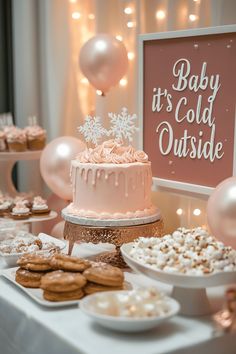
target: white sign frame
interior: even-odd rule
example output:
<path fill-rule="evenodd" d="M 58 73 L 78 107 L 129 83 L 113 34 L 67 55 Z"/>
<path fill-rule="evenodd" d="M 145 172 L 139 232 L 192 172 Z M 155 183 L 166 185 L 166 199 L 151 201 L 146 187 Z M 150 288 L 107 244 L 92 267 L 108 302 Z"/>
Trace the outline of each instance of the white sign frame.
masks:
<path fill-rule="evenodd" d="M 139 148 L 143 150 L 143 92 L 143 66 L 144 62 L 143 58 L 144 42 L 147 41 L 160 39 L 178 38 L 182 38 L 195 36 L 204 35 L 231 33 L 236 32 L 236 25 L 227 25 L 225 26 L 212 27 L 186 30 L 165 32 L 145 34 L 139 35 L 138 44 L 138 52 L 139 56 L 138 69 L 138 111 L 140 119 L 140 130 L 141 134 L 139 142 Z M 201 185 L 192 184 L 178 181 L 174 181 L 160 178 L 156 177 L 153 177 L 153 183 L 155 188 L 162 187 L 204 195 L 210 195 L 214 188 Z M 233 163 L 233 176 L 236 176 L 236 105 L 235 107 L 235 120 L 234 141 L 235 145 Z"/>

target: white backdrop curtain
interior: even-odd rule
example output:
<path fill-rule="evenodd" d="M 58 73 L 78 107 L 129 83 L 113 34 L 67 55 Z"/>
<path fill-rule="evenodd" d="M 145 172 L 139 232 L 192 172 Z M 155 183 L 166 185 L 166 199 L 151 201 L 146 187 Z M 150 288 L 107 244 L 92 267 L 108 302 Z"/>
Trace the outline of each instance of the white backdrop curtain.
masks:
<path fill-rule="evenodd" d="M 88 114 L 96 114 L 104 118 L 109 111 L 118 112 L 124 106 L 128 107 L 130 112 L 137 112 L 137 94 L 138 90 L 137 75 L 137 38 L 139 33 L 155 32 L 190 28 L 215 26 L 236 23 L 236 1 L 232 0 L 129 0 L 13 0 L 13 13 L 15 101 L 16 122 L 20 126 L 25 126 L 28 115 L 37 114 L 40 124 L 46 128 L 48 133 L 48 141 L 58 136 L 67 135 L 77 136 L 76 127 L 83 122 L 84 117 Z M 126 78 L 126 86 L 118 86 L 111 89 L 106 97 L 97 96 L 95 91 L 87 82 L 78 67 L 78 56 L 81 46 L 96 33 L 107 33 L 121 36 L 129 52 L 132 53 L 133 59 L 129 61 L 129 68 Z M 206 223 L 205 216 L 206 199 L 199 197 L 194 198 L 183 194 L 161 190 L 153 193 L 153 199 L 160 207 L 168 226 L 166 232 L 179 225 L 197 225 Z M 21 190 L 32 190 L 40 192 L 42 187 L 42 182 L 39 176 L 38 161 L 30 166 L 20 165 L 19 181 Z M 198 208 L 203 212 L 197 218 L 192 216 L 193 208 Z M 157 10 L 164 10 L 164 18 L 158 20 L 155 15 Z M 133 10 L 132 14 L 127 15 L 123 12 L 125 7 L 129 7 Z M 176 214 L 176 210 L 181 207 L 185 211 L 181 217 Z M 195 22 L 189 20 L 189 14 L 196 14 Z M 132 22 L 132 27 L 127 27 L 127 22 Z M 72 15 L 77 12 L 77 16 Z"/>

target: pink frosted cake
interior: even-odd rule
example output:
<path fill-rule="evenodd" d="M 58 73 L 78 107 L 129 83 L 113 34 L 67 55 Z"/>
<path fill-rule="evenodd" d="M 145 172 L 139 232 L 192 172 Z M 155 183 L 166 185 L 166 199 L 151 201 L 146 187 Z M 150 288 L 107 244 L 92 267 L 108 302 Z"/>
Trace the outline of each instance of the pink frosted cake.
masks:
<path fill-rule="evenodd" d="M 151 193 L 152 177 L 151 164 L 148 160 L 148 156 L 142 151 L 137 151 L 131 146 L 125 146 L 113 140 L 109 140 L 94 148 L 87 149 L 78 155 L 76 159 L 71 161 L 71 175 L 73 190 L 73 201 L 67 208 L 67 212 L 75 216 L 97 219 L 127 219 L 148 217 L 154 215 L 158 210 L 153 206 L 151 200 Z"/>

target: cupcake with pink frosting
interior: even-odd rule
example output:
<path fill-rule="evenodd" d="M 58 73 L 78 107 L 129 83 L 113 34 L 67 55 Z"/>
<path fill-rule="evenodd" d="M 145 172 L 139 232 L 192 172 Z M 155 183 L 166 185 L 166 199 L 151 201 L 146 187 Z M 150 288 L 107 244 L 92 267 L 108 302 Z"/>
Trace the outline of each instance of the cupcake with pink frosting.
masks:
<path fill-rule="evenodd" d="M 12 204 L 13 203 L 7 200 L 3 197 L 0 197 L 0 217 L 6 216 L 11 210 Z"/>
<path fill-rule="evenodd" d="M 27 148 L 27 139 L 24 130 L 17 127 L 11 127 L 10 129 L 6 129 L 6 139 L 8 147 L 10 152 L 21 152 L 26 150 Z"/>
<path fill-rule="evenodd" d="M 32 208 L 31 210 L 34 215 L 39 215 L 39 216 L 47 214 L 51 213 L 50 212 L 50 210 L 47 204 L 46 200 L 45 200 L 39 196 L 35 197 L 34 197 L 33 201 Z"/>
<path fill-rule="evenodd" d="M 30 210 L 24 203 L 20 202 L 18 202 L 13 208 L 11 213 L 11 217 L 14 219 L 19 220 L 28 219 L 30 216 L 31 215 Z"/>
<path fill-rule="evenodd" d="M 0 152 L 3 152 L 7 150 L 6 137 L 6 135 L 4 131 L 0 130 Z"/>
<path fill-rule="evenodd" d="M 46 130 L 45 130 L 41 127 L 37 125 L 33 125 L 31 126 L 27 126 L 25 129 L 24 128 L 27 139 L 27 146 L 29 150 L 41 150 L 45 147 L 46 141 Z"/>

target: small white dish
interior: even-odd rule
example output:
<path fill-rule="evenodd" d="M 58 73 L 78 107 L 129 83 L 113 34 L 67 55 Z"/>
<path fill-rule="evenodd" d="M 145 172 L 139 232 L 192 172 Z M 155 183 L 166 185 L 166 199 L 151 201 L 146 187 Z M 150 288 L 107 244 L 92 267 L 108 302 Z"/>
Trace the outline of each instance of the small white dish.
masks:
<path fill-rule="evenodd" d="M 17 253 L 12 253 L 10 254 L 6 253 L 2 253 L 0 250 L 0 257 L 4 260 L 8 267 L 13 267 L 17 265 L 17 260 L 23 255 L 29 252 Z M 59 247 L 60 250 L 64 249 L 66 247 L 66 243 L 53 237 L 43 233 L 40 233 L 38 236 L 39 239 L 44 243 L 50 242 L 55 244 L 55 246 Z M 48 250 L 41 250 L 39 251 L 36 252 L 42 254 L 48 252 Z"/>
<path fill-rule="evenodd" d="M 96 297 L 102 296 L 103 293 L 96 293 L 86 297 L 80 301 L 80 309 L 97 323 L 106 328 L 114 330 L 121 332 L 140 332 L 148 330 L 156 327 L 169 319 L 178 313 L 180 308 L 178 302 L 171 298 L 167 297 L 165 298 L 167 303 L 169 307 L 169 310 L 167 314 L 163 316 L 157 316 L 140 318 L 136 317 L 136 318 L 112 316 L 101 314 L 96 312 L 91 308 L 91 304 Z M 127 293 L 127 291 L 110 291 L 105 293 L 107 294 L 105 295 L 122 293 Z"/>

